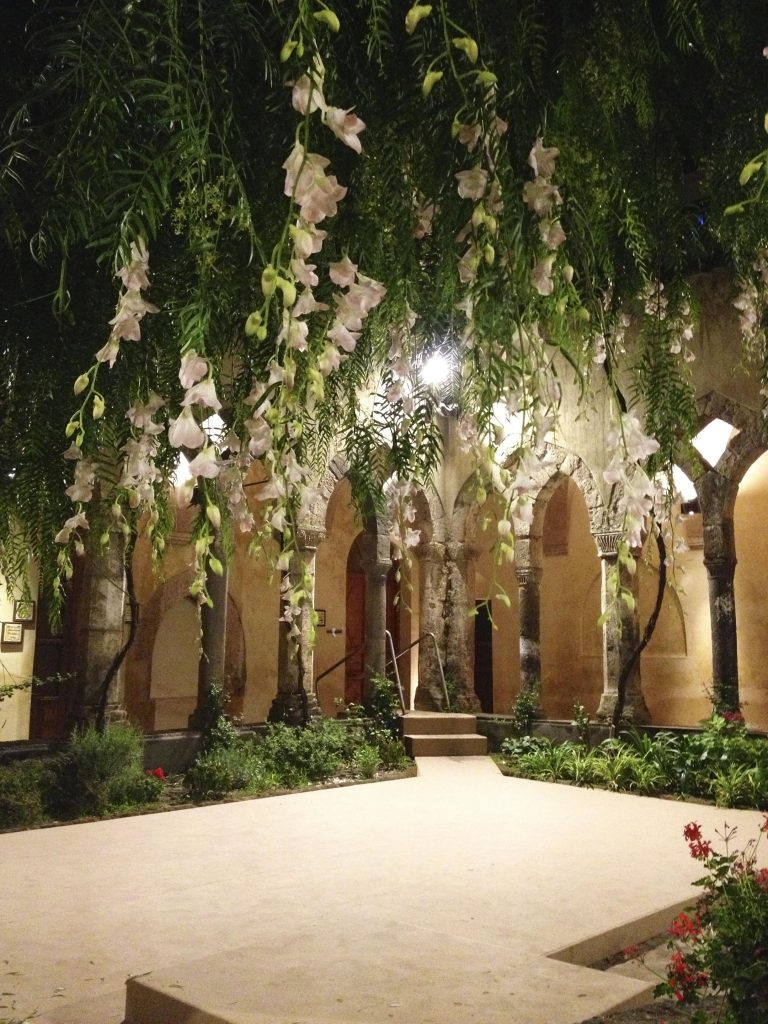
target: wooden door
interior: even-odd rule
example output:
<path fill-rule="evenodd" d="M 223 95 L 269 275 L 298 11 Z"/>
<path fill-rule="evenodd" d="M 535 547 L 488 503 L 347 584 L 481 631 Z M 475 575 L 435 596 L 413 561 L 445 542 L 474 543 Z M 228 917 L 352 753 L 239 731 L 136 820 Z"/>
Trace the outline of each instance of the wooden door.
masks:
<path fill-rule="evenodd" d="M 34 741 L 53 742 L 65 739 L 71 730 L 77 695 L 76 664 L 76 607 L 79 595 L 81 573 L 76 559 L 74 576 L 69 587 L 69 592 L 63 613 L 61 630 L 57 632 L 52 631 L 49 624 L 49 609 L 45 593 L 41 591 L 38 607 L 33 673 L 34 678 L 44 680 L 57 675 L 71 678 L 52 680 L 32 687 L 31 698 L 29 739 Z"/>

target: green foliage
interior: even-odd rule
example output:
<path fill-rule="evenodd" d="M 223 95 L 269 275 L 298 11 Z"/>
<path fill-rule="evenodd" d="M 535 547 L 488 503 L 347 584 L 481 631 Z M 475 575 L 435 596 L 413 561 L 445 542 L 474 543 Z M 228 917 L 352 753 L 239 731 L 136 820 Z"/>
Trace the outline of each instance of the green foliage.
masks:
<path fill-rule="evenodd" d="M 237 742 L 238 736 L 237 730 L 227 714 L 226 710 L 229 704 L 229 697 L 222 685 L 218 683 L 212 683 L 206 693 L 202 708 L 202 751 L 207 752 L 214 749 L 232 747 Z"/>
<path fill-rule="evenodd" d="M 511 724 L 513 735 L 518 737 L 530 735 L 536 717 L 539 712 L 539 705 L 540 687 L 536 685 L 521 689 L 513 707 L 511 717 Z"/>
<path fill-rule="evenodd" d="M 29 827 L 39 824 L 44 819 L 43 791 L 46 768 L 43 762 L 37 759 L 31 759 L 0 766 L 0 828 Z"/>
<path fill-rule="evenodd" d="M 399 722 L 401 711 L 400 699 L 395 682 L 385 676 L 373 675 L 369 681 L 368 692 L 364 706 L 366 715 L 371 719 L 375 728 L 389 731 L 395 736 L 398 732 Z"/>
<path fill-rule="evenodd" d="M 106 417 L 84 424 L 88 451 L 118 450 L 127 435 L 126 408 L 153 388 L 174 406 L 179 400 L 178 357 L 184 347 L 204 351 L 216 376 L 223 366 L 239 368 L 221 396 L 241 436 L 251 380 L 266 378 L 280 319 L 273 310 L 265 344 L 246 343 L 241 325 L 258 297 L 258 278 L 285 229 L 282 166 L 295 131 L 286 86 L 297 68 L 277 57 L 298 24 L 310 40 L 308 4 L 211 0 L 181 13 L 178 3 L 52 2 L 7 4 L 0 41 L 4 142 L 0 151 L 0 291 L 6 316 L 0 350 L 5 373 L 0 383 L 0 571 L 11 581 L 21 578 L 29 552 L 40 561 L 44 586 L 55 572 L 54 535 L 71 508 L 63 495 L 67 467 L 55 458 L 73 403 L 70 373 L 88 365 L 115 307 L 113 268 L 139 233 L 151 244 L 154 300 L 163 308 L 139 345 L 125 345 L 113 370 L 100 374 Z M 673 293 L 688 274 L 718 264 L 747 269 L 768 238 L 768 209 L 761 190 L 767 163 L 753 172 L 749 217 L 726 217 L 741 166 L 753 167 L 762 152 L 764 10 L 759 0 L 684 0 L 655 4 L 477 0 L 445 9 L 477 37 L 482 65 L 497 75 L 496 109 L 512 127 L 493 156 L 504 192 L 496 257 L 486 268 L 475 316 L 478 348 L 468 353 L 464 401 L 488 425 L 494 401 L 523 386 L 529 398 L 556 348 L 585 383 L 581 346 L 593 344 L 575 313 L 588 313 L 592 324 L 608 326 L 654 280 Z M 416 390 L 413 410 L 385 407 L 377 420 L 360 404 L 360 384 L 379 382 L 387 348 L 387 328 L 409 305 L 423 317 L 416 348 L 429 345 L 437 326 L 457 318 L 456 237 L 470 212 L 456 193 L 454 176 L 468 156 L 450 132 L 456 114 L 466 121 L 489 114 L 466 72 L 445 78 L 425 101 L 418 86 L 433 59 L 445 63 L 438 11 L 412 36 L 405 34 L 403 8 L 392 0 L 338 0 L 339 34 L 320 36 L 330 102 L 354 107 L 366 120 L 364 160 L 338 146 L 330 151 L 334 172 L 351 190 L 325 244 L 330 258 L 365 256 L 364 270 L 385 282 L 389 294 L 315 410 L 297 409 L 296 457 L 320 469 L 337 441 L 351 461 L 355 497 L 361 507 L 376 507 L 387 475 L 426 480 L 440 456 L 433 401 Z M 530 144 L 541 132 L 561 153 L 557 177 L 573 281 L 561 310 L 558 298 L 532 294 L 529 274 L 542 242 L 520 199 Z M 644 332 L 636 382 L 663 450 L 658 462 L 668 465 L 689 435 L 693 410 L 684 366 L 660 324 Z M 414 239 L 414 199 L 419 195 L 438 205 L 432 236 Z M 523 348 L 518 327 L 539 323 L 542 343 Z M 169 466 L 174 455 L 163 436 L 158 461 Z M 607 341 L 609 376 L 622 353 Z"/>
<path fill-rule="evenodd" d="M 239 740 L 232 744 L 214 746 L 202 752 L 186 772 L 184 778 L 185 789 L 193 801 L 217 800 L 231 792 L 243 791 L 257 793 L 269 788 L 271 782 L 264 769 L 263 763 L 250 742 Z"/>
<path fill-rule="evenodd" d="M 379 769 L 396 770 L 410 763 L 402 744 L 388 728 L 366 719 L 345 724 L 329 719 L 314 719 L 305 727 L 294 727 L 279 723 L 269 725 L 261 736 L 251 739 L 237 739 L 232 743 L 212 747 L 201 753 L 185 775 L 185 788 L 193 800 L 217 799 L 231 792 L 258 793 L 273 789 L 294 789 L 348 775 L 371 779 Z"/>
<path fill-rule="evenodd" d="M 575 725 L 579 742 L 587 747 L 591 746 L 590 718 L 589 714 L 583 704 L 576 702 L 573 706 L 573 724 Z"/>
<path fill-rule="evenodd" d="M 55 816 L 71 818 L 106 814 L 119 809 L 150 803 L 157 799 L 164 783 L 154 776 L 144 772 L 143 765 L 143 733 L 132 725 L 111 725 L 101 733 L 91 725 L 73 732 L 64 749 L 51 763 L 45 802 Z"/>
<path fill-rule="evenodd" d="M 353 762 L 356 770 L 362 778 L 369 779 L 373 778 L 381 764 L 381 760 L 378 748 L 370 744 L 366 743 L 356 749 L 353 756 Z"/>
<path fill-rule="evenodd" d="M 679 736 L 661 731 L 652 736 L 631 728 L 618 739 L 607 740 L 591 749 L 585 749 L 581 743 L 566 742 L 556 745 L 538 736 L 506 739 L 501 747 L 501 754 L 507 767 L 513 774 L 541 780 L 570 782 L 579 785 L 592 785 L 619 791 L 634 791 L 647 794 L 669 793 L 685 797 L 699 797 L 711 800 L 720 806 L 768 808 L 768 740 L 748 738 L 742 729 L 733 732 L 733 726 L 710 719 L 709 727 L 700 733 Z"/>

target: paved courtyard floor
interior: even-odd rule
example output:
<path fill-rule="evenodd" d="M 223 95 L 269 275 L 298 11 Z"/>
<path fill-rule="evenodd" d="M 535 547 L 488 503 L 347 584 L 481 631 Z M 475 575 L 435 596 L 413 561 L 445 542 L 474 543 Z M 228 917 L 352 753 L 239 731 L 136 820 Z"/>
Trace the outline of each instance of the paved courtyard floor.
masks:
<path fill-rule="evenodd" d="M 571 1024 L 643 997 L 644 982 L 578 966 L 646 936 L 639 921 L 688 899 L 701 867 L 689 857 L 681 832 L 688 820 L 699 820 L 709 836 L 727 820 L 745 839 L 756 834 L 761 814 L 504 778 L 489 758 L 420 758 L 416 778 L 0 836 L 0 1019 L 37 1013 L 36 1024 L 120 1024 L 126 1015 L 126 980 L 131 977 L 129 1024 L 223 1024 L 336 1022 L 358 1024 Z"/>

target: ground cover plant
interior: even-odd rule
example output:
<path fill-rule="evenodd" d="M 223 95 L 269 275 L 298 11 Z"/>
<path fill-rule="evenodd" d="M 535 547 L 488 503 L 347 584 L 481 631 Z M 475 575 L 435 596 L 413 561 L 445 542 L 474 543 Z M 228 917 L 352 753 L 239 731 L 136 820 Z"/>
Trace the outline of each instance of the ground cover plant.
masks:
<path fill-rule="evenodd" d="M 714 715 L 705 724 L 701 732 L 681 735 L 661 731 L 652 736 L 630 728 L 618 738 L 609 739 L 591 748 L 581 741 L 556 744 L 545 738 L 532 736 L 514 737 L 503 742 L 499 760 L 505 772 L 522 777 L 655 795 L 670 794 L 685 798 L 707 799 L 723 807 L 768 808 L 768 740 L 748 736 L 741 717 Z"/>
<path fill-rule="evenodd" d="M 184 787 L 192 800 L 216 799 L 232 792 L 256 794 L 277 789 L 292 789 L 323 782 L 336 777 L 373 778 L 379 770 L 398 770 L 411 763 L 397 735 L 397 695 L 393 684 L 384 677 L 375 677 L 370 684 L 367 705 L 348 708 L 346 723 L 319 717 L 300 728 L 278 723 L 268 725 L 264 733 L 256 737 L 240 737 L 228 721 L 216 686 L 212 689 L 215 712 L 210 716 L 201 754 L 185 774 Z"/>

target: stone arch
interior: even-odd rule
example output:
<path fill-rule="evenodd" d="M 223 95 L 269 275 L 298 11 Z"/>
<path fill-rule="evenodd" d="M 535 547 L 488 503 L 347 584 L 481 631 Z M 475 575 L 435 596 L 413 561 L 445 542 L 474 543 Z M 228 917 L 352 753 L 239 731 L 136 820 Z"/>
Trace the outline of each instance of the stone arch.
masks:
<path fill-rule="evenodd" d="M 701 429 L 715 419 L 721 419 L 738 428 L 739 433 L 730 441 L 717 466 L 717 473 L 738 484 L 750 466 L 768 449 L 763 436 L 764 426 L 762 414 L 716 392 L 712 391 L 699 400 L 699 425 Z M 689 464 L 681 466 L 694 481 L 702 472 Z M 708 472 L 705 465 L 704 472 Z"/>

